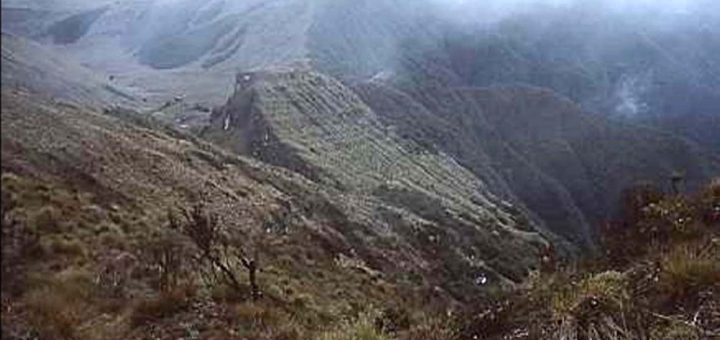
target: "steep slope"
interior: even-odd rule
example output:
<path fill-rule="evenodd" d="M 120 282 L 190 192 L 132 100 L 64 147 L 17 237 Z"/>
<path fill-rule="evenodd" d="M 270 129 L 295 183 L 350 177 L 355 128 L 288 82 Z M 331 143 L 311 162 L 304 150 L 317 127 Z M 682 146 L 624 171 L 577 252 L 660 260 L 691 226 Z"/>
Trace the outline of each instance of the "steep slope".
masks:
<path fill-rule="evenodd" d="M 375 76 L 392 76 L 392 72 L 397 69 L 404 53 L 420 51 L 433 47 L 442 35 L 442 26 L 434 9 L 435 4 L 431 1 L 404 1 L 400 0 L 368 1 L 335 0 L 326 2 L 315 11 L 312 25 L 307 33 L 308 56 L 316 69 L 339 78 L 369 78 Z"/>
<path fill-rule="evenodd" d="M 381 125 L 376 114 L 350 90 L 332 78 L 316 73 L 300 71 L 267 71 L 240 75 L 236 93 L 226 105 L 213 113 L 212 125 L 204 132 L 203 136 L 229 149 L 298 171 L 326 187 L 338 189 L 337 202 L 355 222 L 369 227 L 353 233 L 365 233 L 380 243 L 390 242 L 392 248 L 420 256 L 424 262 L 423 269 L 440 272 L 458 288 L 473 284 L 474 277 L 480 275 L 502 281 L 519 279 L 532 262 L 532 249 L 545 243 L 533 225 L 508 203 L 495 197 L 483 182 L 443 153 L 429 150 L 414 142 L 400 139 L 396 132 Z"/>
<path fill-rule="evenodd" d="M 87 339 L 174 339 L 191 331 L 206 339 L 233 338 L 238 332 L 250 338 L 262 338 L 276 333 L 278 338 L 315 339 L 313 334 L 373 306 L 380 308 L 439 305 L 466 300 L 504 283 L 492 268 L 520 275 L 534 262 L 534 249 L 513 230 L 496 227 L 503 237 L 494 245 L 480 243 L 484 230 L 465 230 L 457 246 L 478 243 L 485 247 L 473 260 L 456 255 L 441 257 L 442 251 L 433 242 L 445 244 L 453 234 L 419 218 L 403 227 L 417 230 L 416 238 L 379 231 L 380 225 L 358 223 L 357 214 L 343 207 L 344 193 L 314 183 L 299 175 L 223 151 L 207 143 L 128 112 L 113 112 L 109 115 L 24 92 L 2 90 L 3 291 L 3 338 L 38 333 L 44 338 L 72 337 Z M 197 291 L 179 302 L 157 285 L 158 268 L 153 256 L 167 243 L 180 237 L 178 230 L 167 228 L 168 212 L 200 202 L 220 219 L 221 226 L 228 235 L 239 235 L 247 250 L 255 249 L 262 254 L 259 278 L 264 300 L 253 303 L 240 296 L 228 295 L 224 286 L 208 278 L 184 240 L 173 245 L 183 284 Z M 494 247 L 502 245 L 517 251 L 489 258 Z M 21 251 L 8 273 L 5 260 L 14 250 Z M 486 286 L 475 285 L 473 277 L 483 272 L 490 281 Z M 154 301 L 165 304 L 164 310 L 141 309 Z M 404 214 L 385 203 L 388 216 Z M 116 282 L 106 286 L 106 274 Z M 499 211 L 491 217 L 502 218 L 507 215 Z M 445 217 L 460 226 L 460 220 Z M 429 201 L 428 209 L 439 209 Z M 466 229 L 477 225 L 465 222 Z M 123 270 L 133 270 L 126 278 Z M 506 266 L 494 263 L 504 259 Z"/>
<path fill-rule="evenodd" d="M 2 33 L 2 87 L 21 87 L 78 103 L 89 104 L 97 106 L 120 105 L 132 107 L 138 105 L 138 101 L 130 90 L 112 83 L 101 75 L 82 66 L 70 58 L 45 47 L 33 41 L 10 34 Z"/>
<path fill-rule="evenodd" d="M 340 78 L 400 78 L 426 71 L 459 85 L 478 86 L 521 83 L 551 88 L 581 104 L 587 110 L 659 127 L 688 138 L 718 152 L 718 121 L 720 65 L 715 60 L 720 48 L 717 4 L 707 0 L 689 1 L 684 12 L 645 10 L 642 4 L 621 10 L 603 1 L 576 2 L 555 6 L 522 6 L 522 10 L 504 14 L 497 2 L 477 4 L 468 1 L 454 7 L 450 16 L 438 1 L 335 0 L 211 1 L 188 0 L 166 1 L 155 0 L 111 1 L 4 1 L 3 5 L 3 30 L 29 36 L 72 55 L 90 68 L 115 76 L 118 84 L 144 89 L 143 97 L 157 106 L 178 95 L 205 106 L 221 105 L 232 92 L 233 75 L 240 70 L 255 70 L 278 65 L 305 65 Z"/>
<path fill-rule="evenodd" d="M 686 11 L 659 12 L 643 8 L 642 4 L 621 11 L 604 1 L 587 2 L 578 1 L 565 5 L 528 7 L 501 18 L 494 25 L 470 24 L 445 31 L 440 48 L 427 51 L 424 57 L 411 50 L 403 59 L 406 72 L 434 77 L 438 75 L 437 68 L 450 75 L 457 85 L 478 86 L 525 84 L 550 88 L 580 104 L 588 112 L 611 116 L 636 123 L 650 124 L 694 140 L 718 153 L 718 149 L 720 124 L 715 117 L 720 116 L 720 65 L 715 57 L 720 51 L 720 24 L 717 3 L 709 1 L 688 1 Z M 469 2 L 466 11 L 480 11 L 482 6 Z M 427 63 L 431 65 L 436 74 L 426 74 Z"/>
<path fill-rule="evenodd" d="M 415 35 L 418 41 L 435 42 L 439 35 L 426 2 L 384 1 L 275 0 L 271 1 L 182 0 L 176 1 L 142 0 L 97 3 L 69 0 L 55 2 L 39 1 L 22 4 L 17 2 L 3 3 L 3 9 L 15 13 L 3 29 L 12 32 L 19 32 L 73 56 L 92 69 L 114 75 L 119 84 L 143 88 L 148 101 L 158 104 L 179 95 L 185 95 L 189 100 L 206 105 L 221 105 L 230 94 L 235 73 L 242 70 L 255 70 L 278 65 L 311 66 L 339 76 L 368 77 L 383 71 L 391 71 L 398 59 L 400 47 L 408 36 Z M 38 19 L 41 13 L 48 13 L 45 19 Z"/>
<path fill-rule="evenodd" d="M 138 94 L 157 107 L 178 95 L 205 106 L 221 104 L 231 93 L 225 92 L 232 87 L 233 75 L 240 69 L 296 62 L 305 57 L 305 34 L 311 22 L 315 5 L 311 2 L 293 0 L 263 1 L 164 1 L 146 0 L 98 2 L 63 0 L 50 2 L 42 1 L 21 4 L 17 2 L 3 3 L 3 12 L 11 13 L 13 20 L 3 21 L 3 30 L 31 37 L 49 48 L 70 56 L 94 71 L 113 76 L 116 84 L 138 89 Z M 39 19 L 39 13 L 47 13 L 44 19 Z"/>
<path fill-rule="evenodd" d="M 586 190 L 596 174 L 584 170 L 589 167 L 572 147 L 553 156 L 552 162 L 534 160 L 522 149 L 533 148 L 533 152 L 557 151 L 537 148 L 510 128 L 514 124 L 526 124 L 524 115 L 496 122 L 508 131 L 501 131 L 484 111 L 487 104 L 495 110 L 528 110 L 486 100 L 457 91 L 453 87 L 524 83 L 547 87 L 581 104 L 584 109 L 626 115 L 631 112 L 631 122 L 657 127 L 691 139 L 716 152 L 718 143 L 718 101 L 717 64 L 712 57 L 719 46 L 716 38 L 717 24 L 712 14 L 701 15 L 702 28 L 671 16 L 672 30 L 661 24 L 667 17 L 650 15 L 640 23 L 596 5 L 540 7 L 498 21 L 496 25 L 449 28 L 429 2 L 385 1 L 320 1 L 290 0 L 233 2 L 216 0 L 97 2 L 66 0 L 3 3 L 17 13 L 30 11 L 38 16 L 16 14 L 6 27 L 47 43 L 49 50 L 38 50 L 34 44 L 3 43 L 3 63 L 12 71 L 3 73 L 3 84 L 26 82 L 35 90 L 73 99 L 98 100 L 105 104 L 123 102 L 116 96 L 131 92 L 153 107 L 162 107 L 158 114 L 185 126 L 204 122 L 205 108 L 221 104 L 232 92 L 236 71 L 261 69 L 287 64 L 303 69 L 317 68 L 341 79 L 388 80 L 411 95 L 396 92 L 391 88 L 362 89 L 364 102 L 391 119 L 381 119 L 379 123 L 412 126 L 396 133 L 403 144 L 408 137 L 426 151 L 436 149 L 450 154 L 484 183 L 487 190 L 527 208 L 574 242 L 588 245 L 592 237 L 592 226 L 602 214 L 588 213 L 609 207 L 608 203 L 619 188 L 613 185 L 608 197 L 595 193 L 602 185 L 593 184 L 593 193 Z M 350 172 L 331 174 L 317 165 L 312 152 L 300 156 L 283 144 L 262 157 L 287 165 L 315 179 L 371 187 L 376 185 L 377 177 L 361 178 Z M 633 168 L 632 175 L 652 169 L 686 168 L 690 162 L 707 163 L 715 157 L 694 149 L 688 153 L 702 156 L 670 165 L 654 159 L 667 156 L 636 144 L 627 153 L 648 154 L 645 165 Z M 112 86 L 94 80 L 84 67 L 61 64 L 57 57 L 52 64 L 32 58 L 37 55 L 71 55 L 94 70 L 113 77 Z M 232 147 L 248 155 L 255 151 L 243 136 Z M 52 75 L 49 82 L 42 83 L 33 65 Z M 615 124 L 605 119 L 583 121 L 583 126 Z M 439 197 L 454 192 L 458 187 L 448 186 L 438 189 Z M 691 182 L 713 171 L 690 171 Z M 547 136 L 556 134 L 554 125 L 540 125 Z M 513 98 L 534 97 L 533 91 L 512 93 Z M 407 102 L 407 109 L 397 109 L 393 101 Z M 368 166 L 364 171 L 387 170 Z M 253 124 L 243 124 L 242 128 L 254 129 Z M 216 131 L 224 126 L 216 120 Z"/>
<path fill-rule="evenodd" d="M 389 126 L 394 126 L 408 138 L 434 144 L 439 149 L 451 155 L 477 175 L 487 177 L 499 193 L 536 213 L 554 232 L 576 243 L 588 246 L 593 243 L 595 226 L 614 214 L 614 205 L 623 189 L 639 181 L 648 180 L 666 186 L 673 171 L 684 172 L 687 186 L 694 189 L 720 171 L 720 159 L 693 143 L 659 131 L 587 114 L 577 105 L 547 89 L 528 87 L 456 88 L 440 86 L 416 89 L 408 94 L 386 85 L 375 83 L 362 83 L 354 86 L 357 92 Z"/>

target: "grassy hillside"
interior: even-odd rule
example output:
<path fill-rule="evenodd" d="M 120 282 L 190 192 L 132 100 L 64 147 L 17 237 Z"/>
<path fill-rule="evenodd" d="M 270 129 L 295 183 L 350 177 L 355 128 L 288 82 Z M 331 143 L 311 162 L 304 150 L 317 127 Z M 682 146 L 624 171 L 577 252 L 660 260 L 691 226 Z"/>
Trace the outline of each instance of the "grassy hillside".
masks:
<path fill-rule="evenodd" d="M 425 316 L 452 305 L 453 297 L 435 289 L 420 276 L 401 279 L 399 269 L 393 273 L 391 263 L 412 254 L 391 254 L 389 249 L 357 241 L 351 232 L 369 228 L 350 221 L 327 191 L 299 175 L 221 151 L 206 143 L 129 112 L 102 113 L 18 91 L 2 91 L 2 274 L 3 338 L 80 339 L 175 339 L 182 336 L 209 339 L 312 339 L 343 330 L 348 322 L 361 328 L 362 323 L 349 321 L 360 315 L 397 315 L 405 332 L 415 328 Z M 214 243 L 213 252 L 223 250 L 222 261 L 238 260 L 238 251 L 253 255 L 258 262 L 257 282 L 262 298 L 251 300 L 248 273 L 240 262 L 227 262 L 241 286 L 233 288 L 216 266 L 202 258 L 201 245 L 186 232 L 191 220 L 182 213 L 201 203 L 206 214 L 217 217 L 219 243 Z"/>
<path fill-rule="evenodd" d="M 666 194 L 652 186 L 642 185 L 627 191 L 622 202 L 624 215 L 603 230 L 602 256 L 581 264 L 553 263 L 528 282 L 526 287 L 486 305 L 476 312 L 465 333 L 467 338 L 496 339 L 640 339 L 660 340 L 681 339 L 714 339 L 720 336 L 720 234 L 720 183 L 716 180 L 705 188 L 691 195 Z"/>
<path fill-rule="evenodd" d="M 112 83 L 108 78 L 104 78 L 102 74 L 82 66 L 75 60 L 31 40 L 2 32 L 2 88 L 21 88 L 54 96 L 61 99 L 98 107 L 113 105 L 120 105 L 132 107 L 137 107 L 140 101 L 132 92 L 121 86 Z"/>
<path fill-rule="evenodd" d="M 352 221 L 369 227 L 348 231 L 357 237 L 356 242 L 387 250 L 383 256 L 399 257 L 394 263 L 405 270 L 416 271 L 461 300 L 466 299 L 466 292 L 486 290 L 474 282 L 478 276 L 489 276 L 492 285 L 507 286 L 525 276 L 528 268 L 533 268 L 536 249 L 546 243 L 542 234 L 522 213 L 491 193 L 484 183 L 445 154 L 432 151 L 412 141 L 402 140 L 395 131 L 382 125 L 375 113 L 348 88 L 332 78 L 317 73 L 301 71 L 274 71 L 243 74 L 239 77 L 238 90 L 225 106 L 214 111 L 211 126 L 202 134 L 205 138 L 236 152 L 254 156 L 264 161 L 294 170 L 337 193 L 336 202 Z M 437 280 L 437 273 L 442 273 L 443 280 Z"/>
<path fill-rule="evenodd" d="M 368 241 L 370 226 L 358 223 L 338 200 L 339 192 L 294 173 L 222 151 L 212 145 L 131 112 L 110 111 L 101 113 L 22 92 L 2 91 L 2 337 L 9 339 L 176 339 L 180 337 L 208 339 L 400 339 L 544 339 L 551 338 L 652 339 L 712 339 L 720 326 L 718 247 L 720 212 L 720 185 L 716 182 L 696 194 L 676 195 L 645 185 L 624 191 L 620 217 L 603 229 L 598 257 L 578 263 L 566 261 L 551 247 L 542 251 L 540 265 L 511 290 L 463 290 L 452 286 L 447 291 L 467 294 L 459 300 L 441 288 L 453 280 L 451 268 L 433 279 L 392 267 L 425 250 L 442 259 L 444 266 L 460 264 L 430 242 L 409 249 Z M 216 264 L 202 255 L 204 241 L 190 231 L 202 229 L 203 222 L 220 227 L 211 250 L 232 271 L 240 286 L 234 287 Z M 396 190 L 387 199 L 409 209 L 429 198 Z M 256 260 L 259 295 L 253 299 L 251 281 L 240 258 Z M 437 205 L 432 200 L 421 206 L 429 212 Z M 199 216 L 191 209 L 201 203 Z"/>

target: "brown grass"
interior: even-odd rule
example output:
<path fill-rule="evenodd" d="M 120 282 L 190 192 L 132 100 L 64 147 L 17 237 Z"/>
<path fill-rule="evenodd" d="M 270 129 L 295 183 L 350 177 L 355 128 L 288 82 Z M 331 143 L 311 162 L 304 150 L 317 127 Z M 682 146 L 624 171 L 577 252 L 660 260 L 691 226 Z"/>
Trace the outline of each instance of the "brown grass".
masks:
<path fill-rule="evenodd" d="M 161 292 L 156 296 L 138 301 L 131 315 L 131 324 L 136 327 L 148 324 L 171 316 L 187 309 L 192 301 L 196 293 L 196 287 L 189 285 L 184 285 L 169 291 Z"/>
<path fill-rule="evenodd" d="M 720 285 L 720 244 L 718 244 L 719 239 L 715 239 L 707 243 L 684 245 L 679 246 L 663 256 L 661 260 L 661 270 L 658 279 L 658 284 L 661 292 L 671 297 L 678 298 L 687 297 L 698 293 L 698 291 L 704 288 Z"/>
<path fill-rule="evenodd" d="M 78 330 L 88 316 L 92 315 L 93 296 L 96 291 L 92 282 L 92 278 L 89 272 L 81 270 L 67 270 L 58 274 L 52 279 L 36 279 L 31 284 L 32 288 L 23 296 L 22 301 L 28 312 L 30 326 L 40 334 L 42 338 L 53 339 L 81 339 Z"/>

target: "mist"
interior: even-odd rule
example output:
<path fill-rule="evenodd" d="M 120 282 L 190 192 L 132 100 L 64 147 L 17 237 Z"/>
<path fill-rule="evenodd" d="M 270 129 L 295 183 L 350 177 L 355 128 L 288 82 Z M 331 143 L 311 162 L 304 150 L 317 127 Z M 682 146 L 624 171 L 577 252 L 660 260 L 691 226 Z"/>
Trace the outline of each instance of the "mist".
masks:
<path fill-rule="evenodd" d="M 704 0 L 490 0 L 486 1 L 470 0 L 429 0 L 441 8 L 446 20 L 453 22 L 466 24 L 479 23 L 495 23 L 512 16 L 545 10 L 580 10 L 601 11 L 605 13 L 633 17 L 638 20 L 657 19 L 663 20 L 667 23 L 674 23 L 678 20 L 684 20 L 698 15 L 705 16 L 715 15 L 720 9 L 717 2 Z"/>

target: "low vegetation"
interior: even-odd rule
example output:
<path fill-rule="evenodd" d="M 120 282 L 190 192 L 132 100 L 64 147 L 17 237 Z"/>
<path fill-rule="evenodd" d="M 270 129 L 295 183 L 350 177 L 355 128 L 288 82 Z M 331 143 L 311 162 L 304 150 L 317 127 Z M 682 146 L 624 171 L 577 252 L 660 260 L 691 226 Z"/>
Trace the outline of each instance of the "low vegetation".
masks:
<path fill-rule="evenodd" d="M 390 250 L 419 249 L 433 254 L 431 259 L 454 271 L 434 271 L 434 278 L 411 271 L 401 276 L 383 266 L 382 258 L 401 259 L 388 252 L 372 252 L 382 240 L 367 242 L 355 234 L 364 230 L 311 186 L 287 180 L 276 168 L 261 171 L 242 160 L 227 161 L 209 147 L 200 150 L 192 139 L 171 139 L 156 131 L 94 115 L 81 117 L 100 121 L 103 128 L 37 131 L 29 127 L 53 128 L 56 120 L 3 129 L 2 214 L 2 339 L 335 339 L 452 340 L 475 339 L 709 339 L 718 334 L 720 185 L 717 181 L 696 195 L 668 194 L 647 185 L 627 190 L 622 217 L 603 228 L 599 257 L 570 264 L 549 247 L 541 271 L 532 273 L 524 285 L 510 291 L 478 285 L 493 276 L 469 277 L 450 252 L 457 246 L 441 227 L 451 225 L 440 210 L 427 216 L 443 222 L 438 226 L 406 229 L 419 235 L 416 247 L 403 249 L 400 242 L 388 244 Z M 441 286 L 449 281 L 449 272 L 484 294 L 449 295 Z M 36 108 L 6 119 L 12 112 L 3 112 L 3 122 L 22 122 L 24 117 L 39 119 L 64 116 Z M 415 198 L 418 207 L 433 207 L 409 191 L 387 190 L 386 199 Z M 81 133 L 126 128 L 125 133 L 88 139 Z M 484 254 L 513 255 L 507 248 L 497 245 L 479 249 Z M 26 150 L 45 150 L 48 144 L 57 145 L 57 156 Z M 111 139 L 123 146 L 86 143 Z M 29 137 L 6 137 L 22 129 Z M 44 137 L 67 137 L 49 144 Z M 519 270 L 510 274 L 521 278 L 526 274 Z"/>
<path fill-rule="evenodd" d="M 720 182 L 715 181 L 702 192 L 694 195 L 665 194 L 647 184 L 628 190 L 625 196 L 622 218 L 604 227 L 602 246 L 605 254 L 578 264 L 560 266 L 554 271 L 534 275 L 523 289 L 498 298 L 475 314 L 465 331 L 466 337 L 476 336 L 481 339 L 641 339 L 655 340 L 676 339 L 710 339 L 720 337 L 720 253 Z"/>
<path fill-rule="evenodd" d="M 132 241 L 132 228 L 98 227 L 106 237 L 83 236 L 82 230 L 68 221 L 92 220 L 98 212 L 78 207 L 89 203 L 87 196 L 61 202 L 56 198 L 72 196 L 68 190 L 5 174 L 3 184 L 3 337 L 10 339 L 33 337 L 43 339 L 106 339 L 187 336 L 215 339 L 290 339 L 357 340 L 423 339 L 438 340 L 484 339 L 710 339 L 720 334 L 720 181 L 715 181 L 700 193 L 692 195 L 667 194 L 646 185 L 626 191 L 621 218 L 602 229 L 602 256 L 577 263 L 554 261 L 533 274 L 521 288 L 484 297 L 469 309 L 422 303 L 429 292 L 419 292 L 420 297 L 401 301 L 388 289 L 385 302 L 372 306 L 361 303 L 365 297 L 380 291 L 359 291 L 356 300 L 345 280 L 354 276 L 360 288 L 368 273 L 331 261 L 304 274 L 281 265 L 289 260 L 271 255 L 262 268 L 258 263 L 256 237 L 232 234 L 221 218 L 199 204 L 167 216 L 164 226 L 146 231 L 142 240 Z M 314 288 L 327 287 L 326 280 L 332 280 L 339 299 L 333 303 L 322 300 Z M 96 247 L 114 244 L 112 256 L 96 258 Z M 335 269 L 348 272 L 343 280 L 332 275 Z M 301 276 L 300 280 L 290 285 L 289 277 Z M 30 194 L 43 186 L 43 195 Z M 98 221 L 102 226 L 112 221 Z"/>

